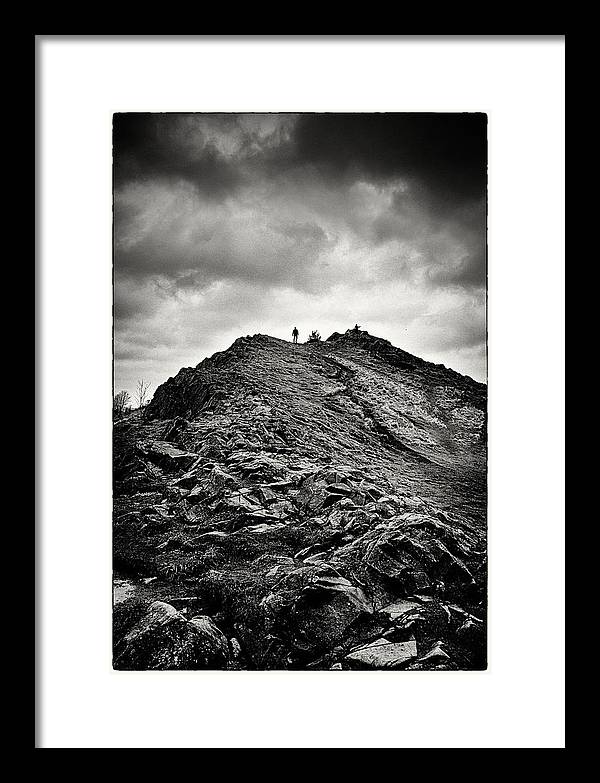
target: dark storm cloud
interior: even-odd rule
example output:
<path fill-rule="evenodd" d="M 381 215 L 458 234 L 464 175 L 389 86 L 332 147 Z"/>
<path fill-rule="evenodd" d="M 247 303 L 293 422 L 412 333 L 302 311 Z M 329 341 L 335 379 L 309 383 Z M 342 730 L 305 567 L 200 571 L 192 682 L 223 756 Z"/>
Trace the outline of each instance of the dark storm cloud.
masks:
<path fill-rule="evenodd" d="M 113 115 L 113 139 L 115 183 L 118 187 L 129 181 L 148 182 L 164 180 L 170 182 L 187 181 L 204 194 L 219 198 L 235 190 L 242 182 L 241 172 L 234 161 L 229 160 L 210 140 L 195 119 L 195 115 L 147 114 L 130 113 Z M 226 115 L 223 120 L 224 129 L 235 120 L 228 122 Z"/>
<path fill-rule="evenodd" d="M 164 274 L 183 285 L 205 285 L 220 275 L 225 279 L 249 278 L 279 284 L 291 273 L 290 283 L 308 288 L 323 285 L 321 255 L 346 231 L 378 244 L 400 241 L 403 247 L 381 267 L 379 278 L 388 270 L 419 276 L 422 283 L 432 286 L 482 286 L 485 281 L 486 116 L 482 114 L 391 114 L 253 115 L 117 114 L 114 119 L 115 181 L 117 196 L 129 187 L 164 185 L 181 191 L 178 202 L 154 217 L 153 230 L 131 236 L 148 204 L 148 192 L 133 200 L 119 199 L 115 213 L 115 233 L 119 262 L 133 274 Z M 306 194 L 306 204 L 313 198 L 314 213 L 305 221 L 274 219 L 261 228 L 247 209 L 245 226 L 232 213 L 208 214 L 205 200 L 220 203 L 254 192 L 265 200 L 265 214 L 277 212 L 278 205 L 268 205 L 269 194 L 283 191 L 283 204 L 294 187 L 300 194 L 308 185 L 313 191 Z M 347 202 L 351 187 L 361 183 L 392 188 L 392 203 L 381 207 L 376 216 L 364 205 Z M 325 224 L 337 207 L 345 216 L 346 226 L 326 232 Z M 314 190 L 320 190 L 325 199 L 319 205 Z M 419 251 L 406 254 L 408 241 Z M 128 235 L 134 241 L 119 241 Z M 283 236 L 296 246 L 282 242 Z M 449 253 L 448 242 L 456 245 Z"/>
<path fill-rule="evenodd" d="M 427 194 L 438 207 L 444 205 L 455 206 L 457 202 L 477 201 L 485 197 L 487 160 L 486 115 L 474 113 L 466 114 L 389 114 L 333 114 L 300 116 L 294 132 L 294 142 L 297 162 L 314 164 L 330 175 L 352 180 L 363 177 L 372 181 L 388 181 L 396 177 L 415 180 L 426 188 Z"/>
<path fill-rule="evenodd" d="M 420 252 L 414 264 L 405 264 L 405 272 L 419 276 L 423 283 L 433 286 L 479 287 L 485 285 L 486 271 L 486 206 L 485 199 L 457 201 L 441 210 L 434 211 L 422 208 L 423 200 L 413 188 L 396 192 L 388 209 L 381 212 L 371 225 L 371 237 L 374 244 L 381 245 L 401 239 Z"/>
<path fill-rule="evenodd" d="M 389 181 L 399 177 L 414 181 L 436 206 L 448 205 L 452 207 L 463 201 L 476 201 L 484 197 L 486 184 L 486 115 L 476 113 L 454 114 L 328 114 L 272 115 L 274 123 L 277 117 L 288 118 L 292 123 L 290 135 L 261 134 L 239 122 L 238 115 L 115 114 L 113 127 L 115 175 L 117 186 L 129 181 L 180 180 L 192 183 L 205 194 L 220 196 L 233 192 L 246 182 L 241 162 L 251 163 L 266 176 L 275 176 L 299 167 L 314 166 L 320 175 L 350 182 L 362 179 L 369 181 Z M 236 138 L 234 147 L 226 152 L 215 143 L 215 136 Z"/>

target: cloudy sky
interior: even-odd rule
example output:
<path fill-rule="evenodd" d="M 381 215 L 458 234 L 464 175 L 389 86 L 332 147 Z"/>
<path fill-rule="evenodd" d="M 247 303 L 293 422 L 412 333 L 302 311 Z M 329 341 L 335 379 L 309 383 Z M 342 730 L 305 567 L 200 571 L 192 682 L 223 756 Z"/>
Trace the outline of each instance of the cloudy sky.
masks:
<path fill-rule="evenodd" d="M 485 380 L 485 265 L 486 118 L 480 114 L 119 114 L 114 116 L 114 210 L 115 388 L 133 392 L 138 378 L 151 382 L 151 391 L 183 366 L 193 366 L 216 351 L 226 349 L 238 336 L 260 332 L 290 340 L 293 325 L 299 328 L 301 342 L 315 328 L 325 337 L 359 323 L 362 327 L 423 358 L 442 363 L 479 380 Z"/>

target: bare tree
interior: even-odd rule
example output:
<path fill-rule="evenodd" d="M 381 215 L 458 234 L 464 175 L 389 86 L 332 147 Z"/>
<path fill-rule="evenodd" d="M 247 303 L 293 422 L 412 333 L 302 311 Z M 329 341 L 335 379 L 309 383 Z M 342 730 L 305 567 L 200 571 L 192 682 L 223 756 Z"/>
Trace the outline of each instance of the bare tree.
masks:
<path fill-rule="evenodd" d="M 122 417 L 127 409 L 131 401 L 130 395 L 127 391 L 123 390 L 115 395 L 113 399 L 113 413 L 118 417 Z"/>
<path fill-rule="evenodd" d="M 136 390 L 135 396 L 138 404 L 138 408 L 142 408 L 146 405 L 147 401 L 147 395 L 150 384 L 142 379 L 137 381 Z"/>

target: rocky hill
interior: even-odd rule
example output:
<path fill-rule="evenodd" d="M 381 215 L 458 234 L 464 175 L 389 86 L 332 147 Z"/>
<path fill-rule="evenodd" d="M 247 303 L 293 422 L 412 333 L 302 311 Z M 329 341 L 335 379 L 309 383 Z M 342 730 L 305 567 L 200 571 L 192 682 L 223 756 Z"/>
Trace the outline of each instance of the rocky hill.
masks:
<path fill-rule="evenodd" d="M 114 436 L 114 559 L 115 563 L 114 662 L 115 668 L 342 669 L 387 668 L 424 669 L 478 669 L 486 666 L 486 386 L 469 378 L 418 358 L 366 332 L 351 330 L 322 342 L 296 345 L 264 335 L 238 338 L 229 349 L 181 371 L 158 388 L 150 405 L 115 424 Z"/>

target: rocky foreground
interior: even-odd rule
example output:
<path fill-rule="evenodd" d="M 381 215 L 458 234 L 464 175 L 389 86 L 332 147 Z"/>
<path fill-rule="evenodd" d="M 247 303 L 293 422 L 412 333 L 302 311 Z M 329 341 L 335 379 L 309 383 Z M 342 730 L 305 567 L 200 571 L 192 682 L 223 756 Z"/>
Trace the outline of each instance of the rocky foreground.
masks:
<path fill-rule="evenodd" d="M 227 350 L 179 373 L 158 388 L 150 405 L 114 424 L 114 667 L 118 669 L 384 669 L 437 670 L 478 669 L 486 667 L 486 386 L 442 366 L 426 362 L 366 333 L 351 330 L 322 342 L 296 345 L 263 335 L 240 338 Z"/>

